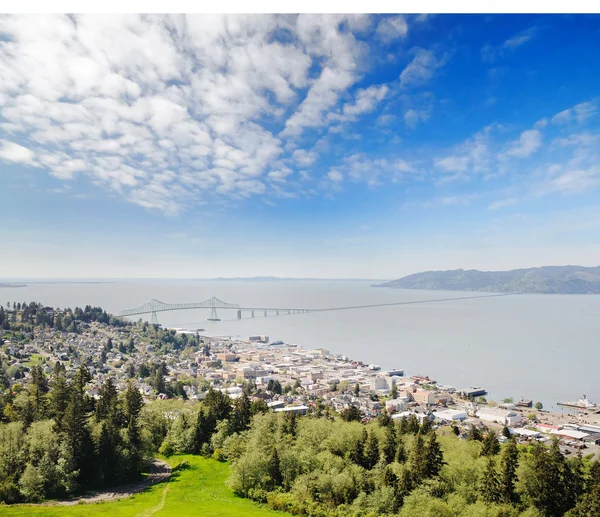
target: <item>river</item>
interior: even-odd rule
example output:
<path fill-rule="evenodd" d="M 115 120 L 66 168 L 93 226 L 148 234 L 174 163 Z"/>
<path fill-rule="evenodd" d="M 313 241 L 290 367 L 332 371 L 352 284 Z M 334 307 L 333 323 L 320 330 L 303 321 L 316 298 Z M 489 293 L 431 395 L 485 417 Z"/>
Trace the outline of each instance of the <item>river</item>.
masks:
<path fill-rule="evenodd" d="M 384 368 L 403 368 L 408 375 L 418 374 L 429 375 L 441 383 L 459 388 L 478 384 L 488 390 L 490 399 L 499 400 L 506 397 L 527 398 L 543 402 L 546 409 L 557 410 L 556 401 L 579 399 L 584 392 L 593 402 L 600 402 L 599 348 L 600 334 L 600 295 L 515 295 L 396 306 L 291 315 L 236 319 L 235 311 L 219 311 L 220 322 L 208 322 L 209 311 L 193 310 L 159 313 L 159 322 L 168 327 L 202 328 L 213 334 L 245 337 L 256 334 L 266 334 L 273 340 L 281 340 L 310 348 L 322 348 Z M 470 296 L 474 293 L 385 289 L 371 287 L 371 281 L 278 281 L 272 282 L 224 281 L 121 281 L 112 283 L 39 283 L 20 288 L 0 288 L 0 303 L 34 301 L 57 307 L 100 306 L 112 313 L 142 305 L 154 298 L 168 303 L 199 302 L 215 296 L 226 302 L 258 307 L 293 307 L 322 308 Z"/>

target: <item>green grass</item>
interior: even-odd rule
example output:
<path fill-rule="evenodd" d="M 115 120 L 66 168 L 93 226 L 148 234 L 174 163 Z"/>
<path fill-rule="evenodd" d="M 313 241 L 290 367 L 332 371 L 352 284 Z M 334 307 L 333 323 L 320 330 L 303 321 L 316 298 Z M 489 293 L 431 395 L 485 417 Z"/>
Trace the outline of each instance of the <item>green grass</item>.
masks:
<path fill-rule="evenodd" d="M 40 354 L 31 354 L 29 360 L 22 363 L 24 366 L 31 367 L 37 365 L 42 365 L 44 356 Z"/>
<path fill-rule="evenodd" d="M 32 505 L 0 506 L 0 516 L 5 517 L 80 517 L 96 516 L 125 517 L 164 517 L 168 516 L 187 517 L 210 517 L 214 516 L 249 517 L 273 517 L 286 515 L 259 506 L 251 501 L 237 497 L 225 484 L 229 471 L 229 464 L 196 456 L 182 456 L 173 456 L 168 462 L 173 466 L 186 459 L 190 468 L 175 472 L 169 483 L 160 483 L 137 495 L 115 502 L 88 504 L 81 504 L 73 506 L 36 506 Z"/>

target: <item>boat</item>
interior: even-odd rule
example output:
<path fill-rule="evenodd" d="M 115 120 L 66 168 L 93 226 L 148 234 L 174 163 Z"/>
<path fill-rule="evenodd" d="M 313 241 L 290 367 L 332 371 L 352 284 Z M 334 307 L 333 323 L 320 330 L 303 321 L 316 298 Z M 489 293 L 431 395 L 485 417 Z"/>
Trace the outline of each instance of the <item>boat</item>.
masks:
<path fill-rule="evenodd" d="M 593 403 L 589 400 L 585 394 L 584 394 L 582 398 L 577 401 L 572 401 L 558 402 L 557 404 L 561 406 L 570 407 L 589 410 L 600 409 L 600 405 Z"/>

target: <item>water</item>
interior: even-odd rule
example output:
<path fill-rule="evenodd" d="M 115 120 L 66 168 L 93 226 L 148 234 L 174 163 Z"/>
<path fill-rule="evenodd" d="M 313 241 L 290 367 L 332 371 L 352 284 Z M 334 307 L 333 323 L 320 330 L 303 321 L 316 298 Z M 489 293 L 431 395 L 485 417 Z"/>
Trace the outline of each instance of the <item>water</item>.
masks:
<path fill-rule="evenodd" d="M 237 322 L 235 311 L 219 311 L 222 322 L 208 322 L 209 310 L 194 310 L 158 313 L 160 324 L 171 327 L 202 328 L 213 334 L 245 337 L 258 334 L 311 348 L 322 348 L 385 368 L 404 368 L 407 374 L 429 375 L 441 383 L 459 388 L 474 385 L 485 387 L 493 399 L 524 397 L 543 402 L 546 408 L 557 410 L 556 401 L 577 400 L 584 392 L 593 402 L 600 402 L 600 377 L 598 373 L 598 347 L 600 336 L 600 295 L 522 295 L 437 302 L 433 303 L 306 314 L 249 318 Z M 184 302 L 199 302 L 215 296 L 226 302 L 259 307 L 330 307 L 469 296 L 474 293 L 382 289 L 370 287 L 371 282 L 349 281 L 267 282 L 213 281 L 137 281 L 133 282 L 90 284 L 38 284 L 20 288 L 0 288 L 0 301 L 35 301 L 58 307 L 96 305 L 114 313 L 141 305 L 155 298 L 167 303 Z"/>

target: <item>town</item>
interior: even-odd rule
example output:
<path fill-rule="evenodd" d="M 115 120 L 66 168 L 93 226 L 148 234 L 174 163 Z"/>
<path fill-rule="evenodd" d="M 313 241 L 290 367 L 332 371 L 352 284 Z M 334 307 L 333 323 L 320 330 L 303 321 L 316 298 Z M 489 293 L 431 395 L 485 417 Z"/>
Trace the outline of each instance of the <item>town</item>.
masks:
<path fill-rule="evenodd" d="M 204 399 L 211 388 L 225 393 L 234 401 L 246 390 L 254 401 L 263 401 L 274 412 L 291 412 L 299 414 L 333 412 L 341 414 L 343 418 L 368 421 L 387 413 L 394 419 L 416 417 L 421 424 L 426 418 L 438 426 L 451 426 L 459 437 L 466 438 L 471 428 L 496 430 L 501 441 L 514 434 L 519 442 L 534 440 L 549 442 L 557 436 L 564 454 L 574 454 L 583 449 L 597 457 L 600 450 L 600 416 L 590 410 L 564 415 L 533 408 L 530 400 L 514 403 L 511 398 L 497 402 L 485 399 L 485 390 L 478 387 L 458 389 L 442 385 L 425 375 L 406 376 L 402 369 L 384 371 L 378 366 L 331 353 L 324 348 L 310 349 L 277 341 L 271 343 L 268 336 L 252 336 L 242 339 L 202 335 L 194 330 L 166 329 L 140 321 L 129 323 L 101 313 L 97 318 L 85 317 L 97 310 L 91 308 L 61 311 L 36 305 L 34 313 L 41 325 L 24 324 L 18 333 L 5 324 L 0 333 L 1 355 L 5 387 L 27 384 L 31 376 L 31 367 L 38 364 L 49 377 L 57 363 L 64 364 L 68 375 L 73 375 L 83 364 L 90 371 L 91 380 L 86 387 L 88 397 L 99 399 L 101 384 L 111 376 L 118 391 L 125 391 L 128 381 L 133 380 L 147 403 L 156 399 L 181 398 L 190 402 Z M 26 304 L 10 305 L 0 315 L 5 321 L 26 322 L 31 309 Z M 19 405 L 16 397 L 12 405 Z"/>

